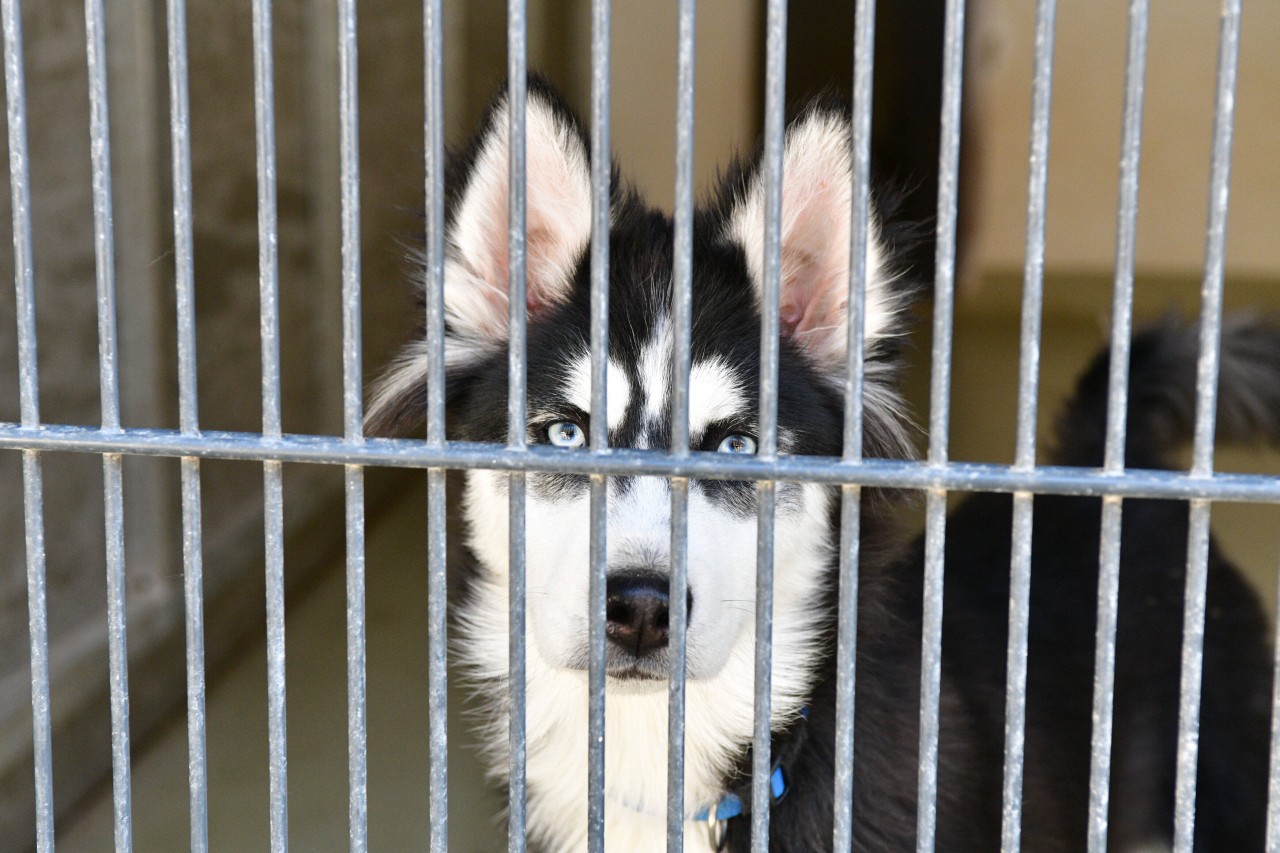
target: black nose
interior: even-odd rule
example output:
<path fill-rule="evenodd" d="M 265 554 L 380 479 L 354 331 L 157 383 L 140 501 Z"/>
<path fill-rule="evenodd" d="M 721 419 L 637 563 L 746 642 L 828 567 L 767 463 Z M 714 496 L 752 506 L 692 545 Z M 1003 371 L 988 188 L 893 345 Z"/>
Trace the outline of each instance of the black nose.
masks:
<path fill-rule="evenodd" d="M 606 588 L 606 635 L 611 642 L 638 657 L 667 645 L 669 626 L 669 580 L 666 576 L 651 572 L 622 572 L 609 576 Z M 692 610 L 692 593 L 688 598 L 690 614 Z"/>

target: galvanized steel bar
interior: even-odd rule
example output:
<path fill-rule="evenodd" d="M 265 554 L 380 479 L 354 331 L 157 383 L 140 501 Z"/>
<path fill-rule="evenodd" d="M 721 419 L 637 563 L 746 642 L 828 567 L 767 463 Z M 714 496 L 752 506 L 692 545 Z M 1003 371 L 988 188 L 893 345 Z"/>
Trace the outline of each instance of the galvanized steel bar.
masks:
<path fill-rule="evenodd" d="M 1216 421 L 1226 235 L 1237 71 L 1240 46 L 1241 0 L 1224 0 L 1222 7 L 1209 203 L 1201 310 L 1200 349 L 1197 372 L 1197 405 L 1193 449 L 1192 474 L 1203 476 L 1212 473 Z M 1210 505 L 1201 500 L 1191 502 L 1184 612 L 1175 803 L 1174 849 L 1180 853 L 1190 853 L 1193 846 L 1200 707 L 1204 642 Z"/>
<path fill-rule="evenodd" d="M 18 366 L 21 420 L 24 427 L 35 428 L 39 423 L 38 372 L 31 218 L 30 180 L 20 7 L 18 0 L 1 0 L 0 7 L 3 28 L 9 161 L 13 224 L 15 293 L 18 342 Z M 29 645 L 30 649 L 36 844 L 38 853 L 52 853 L 54 837 L 50 690 L 42 479 L 40 456 L 34 449 L 23 451 L 24 528 L 27 577 Z"/>
<path fill-rule="evenodd" d="M 119 454 L 108 454 L 103 457 L 105 504 L 107 592 L 107 613 L 111 718 L 113 812 L 115 847 L 118 852 L 132 850 L 130 775 L 130 753 L 125 594 L 126 590 L 123 531 L 123 457 Z"/>
<path fill-rule="evenodd" d="M 1207 569 L 1210 534 L 1210 505 L 1206 500 L 1190 501 L 1185 587 L 1179 709 L 1178 740 L 1175 786 L 1173 850 L 1177 853 L 1189 853 L 1193 850 L 1200 708 L 1206 604 Z M 1210 323 L 1206 315 L 1201 330 Z M 1213 361 L 1217 360 L 1215 347 Z M 1211 401 L 1217 394 L 1210 394 Z M 1205 404 L 1202 396 L 1200 406 Z"/>
<path fill-rule="evenodd" d="M 920 726 L 918 763 L 917 820 L 917 851 L 933 851 L 935 841 L 941 654 L 941 643 L 946 506 L 946 491 L 934 489 L 926 492 L 925 565 L 923 613 Z"/>
<path fill-rule="evenodd" d="M 24 524 L 27 569 L 29 634 L 31 666 L 35 787 L 36 798 L 36 840 L 38 853 L 53 853 L 54 843 L 51 732 L 52 708 L 50 697 L 49 658 L 47 619 L 46 580 L 42 474 L 39 453 L 27 450 L 23 455 Z"/>
<path fill-rule="evenodd" d="M 253 0 L 253 27 L 259 247 L 260 320 L 263 436 L 267 441 L 281 438 L 278 282 L 278 245 L 271 0 Z M 283 490 L 281 461 L 264 462 L 264 535 L 266 571 L 268 717 L 270 788 L 270 834 L 273 853 L 287 850 L 287 780 L 284 629 L 285 625 L 283 547 Z"/>
<path fill-rule="evenodd" d="M 114 265 L 108 95 L 105 40 L 105 15 L 102 0 L 85 0 L 86 48 L 89 79 L 90 137 L 96 278 L 101 415 L 104 433 L 120 430 L 119 378 Z M 114 844 L 117 851 L 132 850 L 130 775 L 130 752 L 126 622 L 122 455 L 103 454 L 105 543 L 112 758 Z"/>
<path fill-rule="evenodd" d="M 426 267 L 426 332 L 428 361 L 426 415 L 427 428 L 426 447 L 435 449 L 445 446 L 444 379 L 444 177 L 445 173 L 443 73 L 443 0 L 426 0 L 424 9 L 425 101 Z M 428 471 L 428 674 L 430 778 L 430 848 L 433 853 L 445 853 L 448 842 L 447 731 L 447 615 L 446 550 L 447 544 L 446 471 L 435 466 Z"/>
<path fill-rule="evenodd" d="M 696 0 L 679 0 L 677 30 L 676 139 L 676 172 L 674 218 L 674 249 L 671 310 L 673 333 L 671 380 L 671 455 L 680 459 L 688 456 L 690 444 L 689 423 L 690 343 L 692 312 L 693 175 L 695 112 Z M 670 664 L 668 693 L 667 848 L 670 853 L 684 850 L 685 790 L 684 782 L 688 606 L 688 512 L 689 482 L 684 477 L 670 480 L 671 501 L 670 532 L 669 634 Z"/>
<path fill-rule="evenodd" d="M 369 439 L 359 446 L 331 436 L 295 435 L 264 443 L 261 434 L 213 431 L 187 436 L 172 430 L 127 429 L 110 435 L 95 427 L 52 426 L 27 428 L 0 422 L 0 449 L 122 454 L 157 457 L 183 457 L 339 465 L 356 464 L 379 467 L 514 470 L 628 477 L 647 476 L 819 483 L 922 491 L 1005 492 L 1027 491 L 1044 494 L 1262 503 L 1280 503 L 1280 479 L 1273 475 L 1215 473 L 1205 477 L 1163 470 L 1132 469 L 1121 478 L 1093 469 L 1043 465 L 1029 472 L 1016 472 L 1009 465 L 953 462 L 942 468 L 915 461 L 868 459 L 852 465 L 837 457 L 781 456 L 769 463 L 753 457 L 729 458 L 729 454 L 695 451 L 685 460 L 649 450 L 613 449 L 607 454 L 569 453 L 535 446 L 516 454 L 499 444 L 459 441 L 432 448 L 423 442 L 404 439 Z"/>
<path fill-rule="evenodd" d="M 875 13 L 875 0 L 857 0 L 854 12 L 854 52 L 851 135 L 851 205 L 850 266 L 842 461 L 856 463 L 862 459 L 865 368 L 864 361 L 868 241 L 869 233 L 869 172 Z M 853 843 L 854 729 L 858 584 L 859 578 L 861 487 L 851 484 L 841 489 L 841 512 L 837 644 L 836 734 L 834 780 L 833 850 L 850 851 Z"/>
<path fill-rule="evenodd" d="M 785 0 L 769 0 L 766 16 L 766 74 L 764 150 L 762 163 L 765 189 L 763 278 L 761 300 L 761 351 L 759 393 L 759 430 L 757 456 L 766 462 L 777 458 L 778 363 L 780 342 L 781 232 L 785 145 L 785 80 L 787 7 Z M 754 853 L 764 853 L 768 848 L 771 789 L 772 623 L 775 532 L 776 482 L 766 480 L 758 483 L 757 561 L 755 615 L 754 729 L 752 746 L 751 845 Z"/>
<path fill-rule="evenodd" d="M 172 161 L 175 274 L 176 285 L 179 406 L 179 425 L 184 434 L 198 433 L 198 410 L 194 276 L 191 162 L 186 5 L 185 0 L 167 0 L 167 11 L 171 157 Z"/>
<path fill-rule="evenodd" d="M 1021 324 L 1020 365 L 1015 462 L 1015 470 L 1026 471 L 1035 467 L 1043 293 L 1043 278 L 1050 113 L 1056 0 L 1040 0 L 1037 6 L 1029 168 L 1024 284 Z M 1017 492 L 1014 497 L 1007 655 L 1004 778 L 1002 798 L 1002 851 L 1012 853 L 1020 849 L 1025 733 L 1027 659 L 1030 601 L 1033 500 L 1030 492 Z"/>
<path fill-rule="evenodd" d="M 86 48 L 89 82 L 90 140 L 99 351 L 99 374 L 101 415 L 104 431 L 120 428 L 117 330 L 115 296 L 110 144 L 105 43 L 105 15 L 102 0 L 85 0 Z"/>
<path fill-rule="evenodd" d="M 15 290 L 18 343 L 20 414 L 22 426 L 32 428 L 39 426 L 39 390 L 36 342 L 35 301 L 30 192 L 30 166 L 27 135 L 25 90 L 20 0 L 0 0 L 0 12 L 3 16 L 5 75 L 10 176 L 12 200 Z"/>
<path fill-rule="evenodd" d="M 588 429 L 592 454 L 608 454 L 607 389 L 609 294 L 609 237 L 611 157 L 610 140 L 610 41 L 611 7 L 609 0 L 593 0 L 591 39 L 591 234 L 590 257 L 591 304 L 591 407 L 593 415 Z M 605 774 L 605 635 L 607 552 L 607 479 L 597 474 L 590 479 L 590 526 L 588 615 L 589 652 L 588 787 L 588 849 L 594 853 L 604 850 Z"/>
<path fill-rule="evenodd" d="M 526 192 L 527 12 L 525 0 L 508 0 L 508 136 L 509 140 L 508 251 L 509 336 L 508 355 L 508 448 L 521 452 L 526 446 L 527 371 L 526 366 L 527 285 L 526 274 Z M 509 663 L 508 670 L 509 708 L 508 849 L 513 852 L 526 850 L 526 639 L 526 480 L 522 471 L 509 473 Z"/>
<path fill-rule="evenodd" d="M 363 444 L 360 229 L 357 12 L 355 0 L 338 0 L 338 26 L 340 152 L 343 361 L 343 409 L 344 439 L 353 444 Z M 348 831 L 350 853 L 364 853 L 368 847 L 365 589 L 365 498 L 363 469 L 355 464 L 344 468 L 346 555 L 348 774 Z"/>
<path fill-rule="evenodd" d="M 1124 105 L 1110 351 L 1108 405 L 1103 473 L 1118 478 L 1124 471 L 1135 252 L 1139 171 L 1149 8 L 1148 0 L 1130 0 Z M 1089 853 L 1105 853 L 1107 841 L 1114 690 L 1115 645 L 1118 604 L 1120 540 L 1122 525 L 1122 502 L 1117 496 L 1104 499 L 1102 509 L 1092 719 L 1088 841 Z"/>
<path fill-rule="evenodd" d="M 958 192 L 958 180 L 965 8 L 963 0 L 948 0 L 945 13 L 942 104 L 935 265 L 933 343 L 931 374 L 928 462 L 935 467 L 948 464 L 948 434 Z M 942 490 L 931 490 L 927 494 L 924 592 L 917 812 L 917 849 L 923 853 L 935 847 L 937 775 L 946 494 Z"/>
<path fill-rule="evenodd" d="M 1271 732 L 1269 762 L 1268 808 L 1267 815 L 1265 844 L 1264 849 L 1270 853 L 1280 849 L 1280 641 L 1280 634 L 1273 638 L 1273 692 L 1271 714 Z M 1277 591 L 1277 612 L 1280 612 L 1280 587 Z"/>
<path fill-rule="evenodd" d="M 1122 502 L 1119 496 L 1110 495 L 1103 498 L 1100 531 L 1100 568 L 1097 593 L 1097 625 L 1096 629 L 1091 749 L 1088 846 L 1089 853 L 1103 853 L 1107 848 L 1107 841 L 1114 692 L 1115 645 L 1118 608 L 1119 566 L 1122 520 Z"/>
<path fill-rule="evenodd" d="M 194 283 L 189 103 L 185 0 L 167 0 L 168 53 L 173 201 L 179 400 L 179 425 L 187 436 L 198 432 L 197 372 L 195 342 Z M 183 543 L 183 583 L 185 616 L 190 844 L 193 853 L 206 853 L 208 847 L 207 786 L 201 502 L 199 461 L 197 457 L 183 457 L 180 465 Z"/>
<path fill-rule="evenodd" d="M 201 515 L 201 493 L 199 459 L 192 457 L 183 457 L 180 466 L 183 543 L 183 584 L 185 620 L 187 690 L 188 768 L 190 841 L 192 853 L 206 853 L 208 846 L 206 730 Z"/>

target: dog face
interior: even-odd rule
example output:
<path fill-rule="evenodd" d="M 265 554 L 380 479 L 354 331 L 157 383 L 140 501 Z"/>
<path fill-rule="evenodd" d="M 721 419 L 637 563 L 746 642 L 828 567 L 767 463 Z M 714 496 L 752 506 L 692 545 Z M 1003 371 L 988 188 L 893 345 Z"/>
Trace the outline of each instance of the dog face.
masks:
<path fill-rule="evenodd" d="M 570 454 L 584 451 L 591 418 L 607 418 L 610 446 L 666 451 L 671 433 L 673 227 L 670 218 L 645 206 L 633 192 L 613 180 L 609 245 L 610 312 L 606 412 L 592 412 L 589 301 L 590 184 L 588 146 L 579 124 L 548 88 L 535 84 L 530 88 L 527 120 L 528 443 Z M 784 160 L 778 449 L 781 454 L 839 455 L 846 342 L 851 202 L 848 120 L 840 111 L 817 108 L 800 119 L 788 132 Z M 695 215 L 689 428 L 693 450 L 748 455 L 756 450 L 766 192 L 760 168 L 733 167 L 714 201 Z M 446 365 L 451 425 L 458 439 L 506 441 L 508 149 L 506 101 L 499 99 L 452 177 L 445 267 Z M 753 483 L 705 480 L 690 483 L 688 676 L 692 681 L 751 680 L 758 493 Z M 613 691 L 665 691 L 670 488 L 662 477 L 612 477 L 608 483 L 608 667 Z M 586 476 L 539 472 L 527 480 L 527 569 L 531 683 L 540 672 L 584 673 L 588 662 L 589 484 Z M 821 628 L 835 543 L 832 489 L 785 482 L 777 488 L 774 621 L 775 677 L 781 690 L 803 693 Z M 478 572 L 456 622 L 467 638 L 465 657 L 486 677 L 504 678 L 507 658 L 508 478 L 504 472 L 469 471 L 464 509 Z M 872 228 L 868 251 L 866 453 L 898 456 L 904 443 L 883 345 L 895 331 L 899 304 L 886 271 L 885 249 Z M 414 343 L 402 355 L 372 397 L 369 419 L 375 430 L 412 423 L 421 411 L 426 371 L 424 348 Z"/>

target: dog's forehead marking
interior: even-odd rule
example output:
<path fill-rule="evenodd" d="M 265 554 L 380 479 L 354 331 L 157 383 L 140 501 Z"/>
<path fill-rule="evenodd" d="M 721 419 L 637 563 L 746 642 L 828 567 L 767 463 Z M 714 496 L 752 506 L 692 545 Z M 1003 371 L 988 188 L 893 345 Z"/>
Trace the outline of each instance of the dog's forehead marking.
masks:
<path fill-rule="evenodd" d="M 690 370 L 689 419 L 690 436 L 699 437 L 710 424 L 742 416 L 747 406 L 747 399 L 743 392 L 740 376 L 723 360 L 717 357 L 694 363 Z"/>
<path fill-rule="evenodd" d="M 653 334 L 642 350 L 638 364 L 639 379 L 645 394 L 645 416 L 649 421 L 662 417 L 667 398 L 672 356 L 674 347 L 671 321 L 668 314 L 662 313 L 653 327 Z"/>
<path fill-rule="evenodd" d="M 740 416 L 747 404 L 739 375 L 724 359 L 715 356 L 691 364 L 689 392 L 689 416 L 690 436 L 696 439 L 711 423 Z M 664 313 L 655 322 L 652 336 L 642 349 L 638 363 L 638 380 L 644 392 L 644 418 L 651 424 L 669 415 L 670 380 L 674 350 L 674 336 L 670 316 Z"/>
<path fill-rule="evenodd" d="M 608 428 L 612 430 L 620 427 L 631 402 L 632 390 L 631 383 L 625 371 L 618 362 L 610 357 L 607 368 L 607 415 Z M 565 393 L 568 402 L 587 413 L 591 413 L 591 364 L 589 354 L 583 353 L 573 358 L 566 371 Z"/>

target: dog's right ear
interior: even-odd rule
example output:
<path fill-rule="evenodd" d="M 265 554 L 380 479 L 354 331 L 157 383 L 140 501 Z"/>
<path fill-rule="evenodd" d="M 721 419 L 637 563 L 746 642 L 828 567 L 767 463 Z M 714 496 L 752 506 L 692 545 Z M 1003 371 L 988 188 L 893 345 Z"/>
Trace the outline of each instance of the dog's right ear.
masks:
<path fill-rule="evenodd" d="M 509 103 L 504 92 L 488 110 L 481 129 L 461 161 L 461 187 L 452 198 L 446 237 L 444 304 L 446 324 L 446 372 L 453 376 L 503 347 L 508 337 Z M 530 321 L 570 295 L 575 270 L 590 240 L 590 169 L 587 143 L 575 118 L 546 84 L 532 79 L 528 92 L 526 119 L 526 261 L 527 302 Z M 366 432 L 375 434 L 402 430 L 422 421 L 427 362 L 424 340 L 411 342 L 373 389 L 365 423 Z"/>

